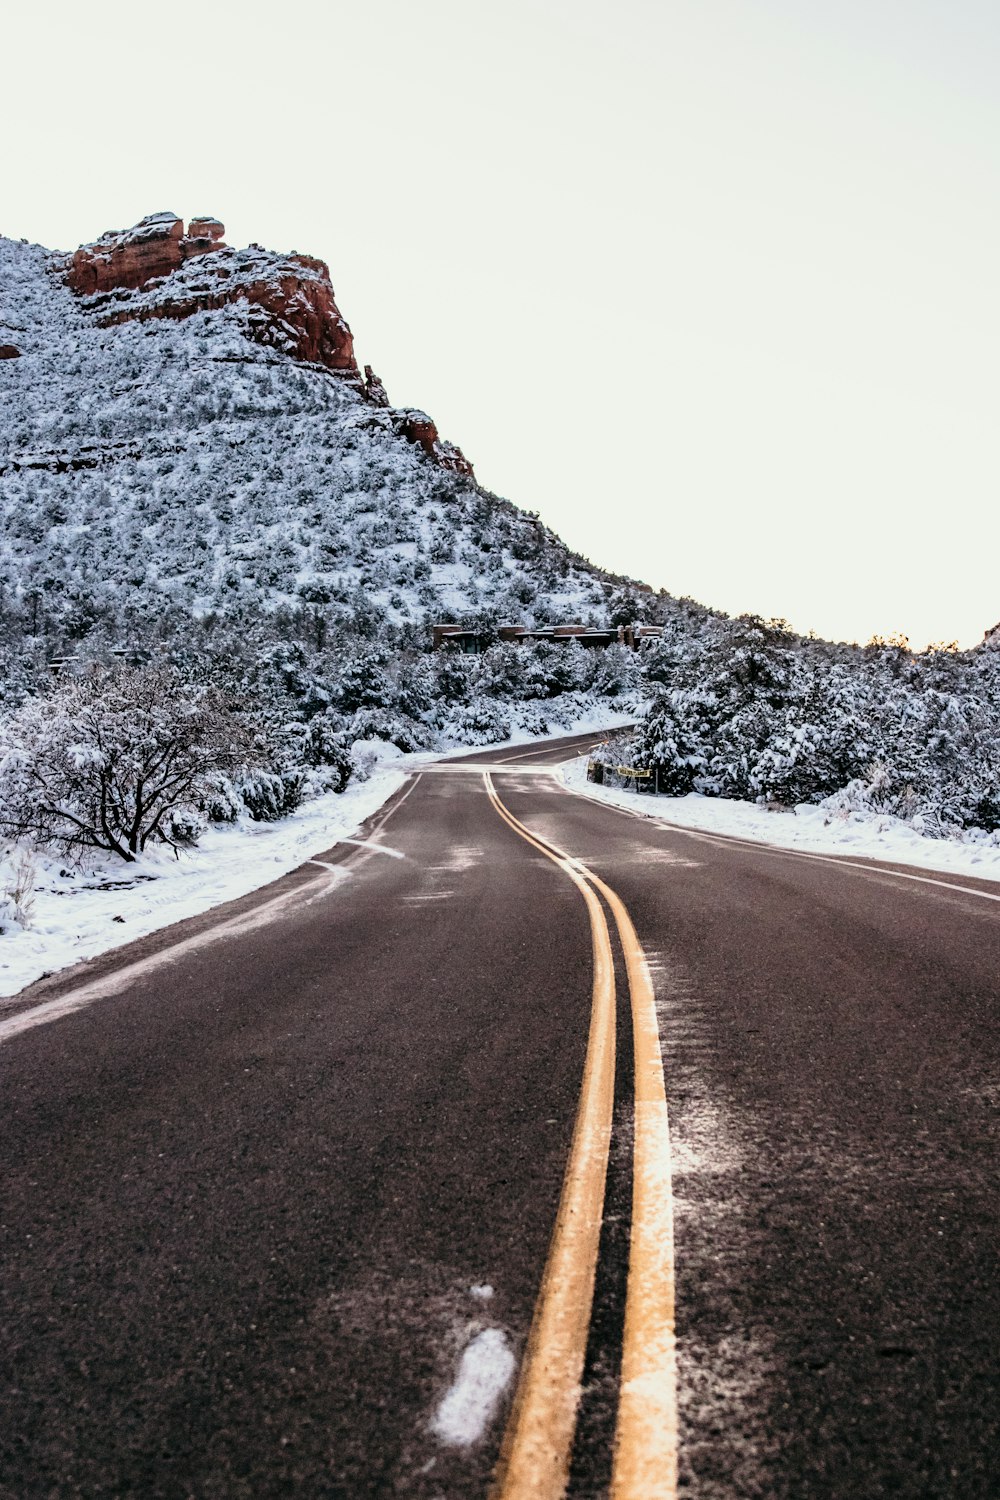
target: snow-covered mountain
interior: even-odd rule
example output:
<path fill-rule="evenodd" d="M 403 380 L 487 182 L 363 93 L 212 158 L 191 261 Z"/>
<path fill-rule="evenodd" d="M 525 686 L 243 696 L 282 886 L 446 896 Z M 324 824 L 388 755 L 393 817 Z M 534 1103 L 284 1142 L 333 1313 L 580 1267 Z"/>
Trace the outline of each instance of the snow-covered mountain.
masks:
<path fill-rule="evenodd" d="M 667 791 L 775 804 L 824 803 L 832 818 L 903 819 L 927 834 L 1000 842 L 1000 651 L 911 650 L 902 638 L 856 647 L 801 638 L 781 621 L 727 617 L 609 574 L 573 553 L 535 517 L 482 489 L 465 457 L 420 410 L 393 408 L 372 369 L 361 371 L 325 265 L 307 256 L 227 247 L 219 220 L 157 214 L 66 255 L 0 238 L 0 933 L 26 925 L 25 873 L 41 850 L 52 891 L 61 891 L 65 855 L 133 860 L 158 845 L 193 847 L 209 825 L 232 824 L 233 837 L 360 782 L 379 753 L 494 742 L 578 723 L 607 725 L 640 715 L 638 730 L 606 748 L 607 774 Z M 615 626 L 643 619 L 663 628 L 641 651 L 538 639 L 513 643 L 500 636 L 502 623 Z M 481 654 L 432 649 L 432 625 L 450 620 L 473 628 Z"/>
<path fill-rule="evenodd" d="M 571 552 L 541 521 L 479 487 L 470 463 L 421 410 L 393 408 L 372 369 L 361 370 L 325 264 L 308 256 L 226 246 L 220 221 L 161 213 L 65 254 L 0 237 L 0 937 L 30 927 L 31 890 L 66 897 L 66 865 L 79 866 L 77 895 L 100 876 L 101 861 L 146 862 L 162 877 L 164 849 L 190 852 L 210 827 L 259 850 L 253 831 L 309 804 L 326 830 L 351 824 L 332 808 L 350 782 L 352 799 L 379 760 L 403 751 L 492 742 L 580 722 L 619 722 L 636 704 L 639 656 L 622 645 L 588 652 L 579 644 L 499 641 L 501 623 L 609 625 L 631 617 L 630 588 Z M 473 629 L 480 654 L 434 649 L 432 625 L 451 621 Z M 684 606 L 644 591 L 644 614 L 683 612 Z M 294 864 L 303 855 L 293 826 L 283 848 Z"/>
<path fill-rule="evenodd" d="M 611 577 L 573 554 L 535 518 L 480 489 L 461 450 L 442 440 L 426 413 L 391 408 L 377 376 L 357 369 L 350 330 L 336 305 L 326 265 L 309 257 L 227 247 L 218 220 L 156 213 L 131 230 L 112 233 L 66 257 L 22 241 L 0 240 L 0 485 L 0 597 L 8 630 L 16 623 L 52 655 L 71 650 L 97 630 L 115 638 L 183 618 L 254 621 L 309 612 L 311 634 L 375 622 L 416 645 L 432 620 L 486 615 L 538 623 L 570 619 L 603 624 Z"/>

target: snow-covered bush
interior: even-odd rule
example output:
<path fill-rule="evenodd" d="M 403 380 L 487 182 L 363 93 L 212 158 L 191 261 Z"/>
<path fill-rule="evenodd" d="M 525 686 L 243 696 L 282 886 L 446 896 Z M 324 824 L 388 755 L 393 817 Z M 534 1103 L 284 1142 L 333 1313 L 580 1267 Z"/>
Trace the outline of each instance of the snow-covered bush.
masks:
<path fill-rule="evenodd" d="M 349 740 L 380 740 L 393 745 L 405 754 L 427 744 L 426 731 L 406 716 L 391 707 L 360 709 L 353 715 L 348 733 Z"/>
<path fill-rule="evenodd" d="M 627 751 L 632 765 L 654 765 L 661 790 L 679 796 L 689 791 L 789 805 L 839 798 L 837 807 L 910 819 L 926 833 L 939 834 L 962 827 L 1000 827 L 1000 663 L 987 651 L 962 654 L 944 647 L 913 654 L 903 640 L 875 641 L 863 650 L 796 636 L 783 622 L 744 617 L 733 621 L 707 621 L 686 635 L 671 631 L 643 660 L 652 702 Z"/>
<path fill-rule="evenodd" d="M 167 840 L 174 848 L 196 846 L 201 835 L 205 832 L 207 821 L 193 807 L 181 806 L 172 809 L 165 817 Z"/>
<path fill-rule="evenodd" d="M 709 711 L 715 705 L 696 689 L 687 691 L 679 690 L 660 695 L 655 699 L 629 748 L 618 751 L 622 763 L 654 769 L 660 791 L 669 795 L 684 795 L 696 788 L 707 767 L 712 743 L 712 730 Z"/>
<path fill-rule="evenodd" d="M 231 824 L 236 822 L 244 810 L 244 805 L 238 791 L 227 776 L 217 776 L 209 779 L 197 802 L 198 809 L 209 823 Z"/>
<path fill-rule="evenodd" d="M 446 734 L 458 742 L 475 745 L 485 745 L 499 742 L 510 737 L 511 723 L 509 715 L 500 704 L 484 699 L 477 699 L 472 703 L 453 710 L 443 726 Z"/>
<path fill-rule="evenodd" d="M 275 822 L 288 815 L 301 805 L 306 787 L 306 776 L 303 770 L 287 769 L 277 771 L 258 768 L 240 777 L 236 784 L 242 802 L 253 821 L 264 822 Z"/>
<path fill-rule="evenodd" d="M 301 752 L 305 764 L 312 769 L 322 771 L 324 788 L 339 792 L 345 788 L 351 776 L 351 745 L 353 736 L 344 729 L 342 721 L 332 713 L 328 711 L 312 718 L 303 726 Z"/>
<path fill-rule="evenodd" d="M 549 733 L 549 721 L 537 705 L 529 703 L 521 706 L 518 711 L 517 718 L 520 729 L 527 734 L 540 736 Z"/>
<path fill-rule="evenodd" d="M 591 690 L 602 697 L 618 697 L 637 688 L 641 674 L 641 664 L 639 655 L 623 646 L 613 645 L 603 650 L 593 650 L 588 653 L 590 660 L 587 664 L 589 670 L 584 679 Z"/>
<path fill-rule="evenodd" d="M 61 682 L 48 696 L 29 698 L 0 732 L 0 832 L 14 839 L 33 838 L 39 845 L 74 853 L 96 848 L 132 862 L 151 841 L 175 845 L 172 820 L 191 829 L 199 807 L 217 774 L 267 758 L 257 725 L 211 687 L 193 687 L 168 667 L 120 667 Z"/>
<path fill-rule="evenodd" d="M 349 655 L 343 665 L 334 689 L 336 706 L 344 713 L 353 713 L 356 709 L 385 707 L 390 702 L 391 692 L 384 668 L 385 662 L 385 653 L 378 650 L 368 650 Z"/>

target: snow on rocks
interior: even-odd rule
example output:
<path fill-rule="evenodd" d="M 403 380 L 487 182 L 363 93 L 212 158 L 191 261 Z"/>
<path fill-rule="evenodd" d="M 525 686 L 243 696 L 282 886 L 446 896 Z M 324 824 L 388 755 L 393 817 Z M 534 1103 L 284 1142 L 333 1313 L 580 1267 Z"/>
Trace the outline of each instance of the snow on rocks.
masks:
<path fill-rule="evenodd" d="M 105 233 L 98 241 L 80 247 L 63 265 L 66 284 L 85 300 L 84 307 L 102 327 L 160 319 L 185 320 L 196 313 L 243 303 L 251 310 L 244 323 L 247 337 L 308 363 L 315 363 L 348 378 L 363 398 L 380 407 L 389 407 L 384 385 L 367 369 L 363 380 L 354 357 L 352 332 L 336 305 L 328 267 L 322 260 L 296 253 L 280 255 L 255 244 L 240 250 L 224 244 L 224 224 L 210 215 L 192 219 L 185 232 L 183 220 L 171 212 L 151 214 L 130 229 Z M 471 477 L 472 466 L 457 447 L 440 439 L 434 422 L 422 412 L 403 410 L 392 414 L 393 429 L 444 468 Z"/>
<path fill-rule="evenodd" d="M 323 263 L 301 256 L 283 257 L 257 247 L 210 249 L 141 289 L 113 288 L 93 300 L 70 292 L 60 258 L 36 246 L 0 238 L 0 341 L 18 347 L 23 357 L 0 362 L 0 584 L 8 600 L 23 597 L 33 577 L 52 580 L 34 610 L 47 635 L 57 635 L 77 614 L 118 620 L 124 610 L 152 621 L 169 610 L 228 618 L 312 605 L 354 617 L 357 597 L 385 620 L 418 628 L 443 615 L 493 609 L 500 618 L 589 618 L 604 607 L 603 574 L 573 556 L 538 520 L 475 488 L 468 464 L 438 436 L 431 420 L 387 407 L 381 384 L 361 380 Z"/>

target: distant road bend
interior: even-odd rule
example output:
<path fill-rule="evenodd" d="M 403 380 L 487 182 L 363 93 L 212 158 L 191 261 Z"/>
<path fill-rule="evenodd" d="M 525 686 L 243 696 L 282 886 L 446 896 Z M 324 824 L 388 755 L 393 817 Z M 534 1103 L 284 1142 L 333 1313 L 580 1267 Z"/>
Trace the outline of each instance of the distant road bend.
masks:
<path fill-rule="evenodd" d="M 440 762 L 409 781 L 365 830 L 259 892 L 33 986 L 0 1011 L 5 1141 L 0 1223 L 0 1497 L 237 1500 L 284 1496 L 553 1497 L 994 1497 L 1000 1451 L 1000 1287 L 996 1110 L 1000 1101 L 999 892 L 987 882 L 796 853 L 671 826 L 571 795 L 551 773 L 597 735 Z"/>

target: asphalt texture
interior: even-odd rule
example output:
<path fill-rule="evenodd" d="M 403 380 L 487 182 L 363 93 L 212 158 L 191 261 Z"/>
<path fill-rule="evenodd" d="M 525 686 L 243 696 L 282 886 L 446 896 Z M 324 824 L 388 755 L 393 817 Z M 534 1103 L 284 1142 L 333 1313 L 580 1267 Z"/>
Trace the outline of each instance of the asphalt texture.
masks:
<path fill-rule="evenodd" d="M 223 1497 L 485 1496 L 506 1412 L 467 1448 L 441 1442 L 431 1422 L 472 1336 L 495 1327 L 522 1353 L 553 1224 L 579 1092 L 590 1007 L 591 955 L 587 910 L 572 882 L 498 818 L 479 775 L 455 768 L 412 780 L 370 830 L 382 850 L 341 845 L 261 892 L 29 989 L 0 1018 L 87 988 L 91 1003 L 0 1044 L 4 1134 L 0 1221 L 0 1495 L 5 1499 L 219 1500 Z M 682 1493 L 700 1497 L 992 1497 L 1000 1494 L 1000 1237 L 996 1110 L 1000 1100 L 999 905 L 968 892 L 677 830 L 572 795 L 531 769 L 494 778 L 515 817 L 584 861 L 624 899 L 654 968 L 674 1147 Z M 631 1063 L 626 983 L 619 967 L 618 1079 L 605 1223 L 570 1494 L 602 1495 L 609 1477 L 628 1245 Z M 573 741 L 479 758 L 533 766 L 566 758 Z"/>

